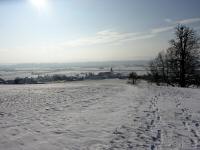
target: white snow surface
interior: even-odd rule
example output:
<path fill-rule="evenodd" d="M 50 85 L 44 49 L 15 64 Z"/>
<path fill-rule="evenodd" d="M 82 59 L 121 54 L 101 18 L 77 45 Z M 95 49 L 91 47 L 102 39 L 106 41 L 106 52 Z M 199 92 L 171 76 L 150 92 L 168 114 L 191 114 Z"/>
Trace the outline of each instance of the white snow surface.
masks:
<path fill-rule="evenodd" d="M 101 81 L 89 81 L 49 84 L 33 85 L 0 85 L 0 150 L 147 150 L 196 150 L 200 149 L 200 89 L 191 89 L 150 85 L 146 83 L 141 83 L 137 85 L 133 85 L 127 84 L 125 80 L 103 80 Z"/>

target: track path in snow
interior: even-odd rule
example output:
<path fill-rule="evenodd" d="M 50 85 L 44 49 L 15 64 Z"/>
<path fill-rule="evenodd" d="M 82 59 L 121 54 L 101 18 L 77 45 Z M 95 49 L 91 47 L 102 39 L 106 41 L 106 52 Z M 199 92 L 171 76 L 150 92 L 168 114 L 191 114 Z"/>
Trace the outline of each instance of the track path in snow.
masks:
<path fill-rule="evenodd" d="M 0 150 L 90 150 L 103 149 L 101 150 L 128 149 L 177 149 L 186 148 L 199 149 L 199 128 L 200 114 L 199 107 L 200 95 L 198 89 L 183 89 L 164 87 L 158 87 L 145 84 L 140 84 L 137 86 L 127 85 L 125 80 L 105 80 L 101 81 L 89 81 L 66 83 L 35 85 L 0 85 Z"/>

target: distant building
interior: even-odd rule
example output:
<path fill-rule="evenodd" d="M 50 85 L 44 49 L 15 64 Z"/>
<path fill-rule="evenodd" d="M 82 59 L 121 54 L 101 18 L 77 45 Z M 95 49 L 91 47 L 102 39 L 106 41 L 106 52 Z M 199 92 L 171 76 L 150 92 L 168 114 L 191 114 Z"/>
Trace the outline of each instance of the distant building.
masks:
<path fill-rule="evenodd" d="M 111 66 L 110 72 L 113 72 L 113 70 Z"/>

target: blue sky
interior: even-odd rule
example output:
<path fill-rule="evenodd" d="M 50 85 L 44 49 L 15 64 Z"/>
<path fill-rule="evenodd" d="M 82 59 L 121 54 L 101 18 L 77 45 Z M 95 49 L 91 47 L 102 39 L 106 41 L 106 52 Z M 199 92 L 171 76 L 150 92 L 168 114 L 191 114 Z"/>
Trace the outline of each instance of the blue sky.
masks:
<path fill-rule="evenodd" d="M 155 56 L 157 52 L 165 49 L 169 46 L 168 42 L 173 36 L 173 28 L 180 23 L 185 24 L 193 28 L 199 32 L 200 28 L 200 0 L 111 0 L 0 0 L 0 63 L 16 63 L 49 62 L 63 62 L 96 61 L 119 60 L 149 59 Z"/>

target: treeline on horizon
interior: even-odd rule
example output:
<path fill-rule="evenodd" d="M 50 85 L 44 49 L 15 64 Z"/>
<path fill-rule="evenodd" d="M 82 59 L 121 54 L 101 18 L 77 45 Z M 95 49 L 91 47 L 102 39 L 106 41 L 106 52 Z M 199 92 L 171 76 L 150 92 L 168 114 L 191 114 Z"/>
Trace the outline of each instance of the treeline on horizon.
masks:
<path fill-rule="evenodd" d="M 111 79 L 127 79 L 128 77 L 127 75 L 123 75 L 119 73 L 115 73 L 112 71 L 108 72 L 101 72 L 97 74 L 95 74 L 91 72 L 85 74 L 85 76 L 78 75 L 72 76 L 61 75 L 59 74 L 49 75 L 39 76 L 34 78 L 32 77 L 27 77 L 23 78 L 17 77 L 15 79 L 11 80 L 5 80 L 0 78 L 0 83 L 3 84 L 41 84 L 51 82 L 60 82 L 75 81 L 90 80 L 94 80 Z"/>

